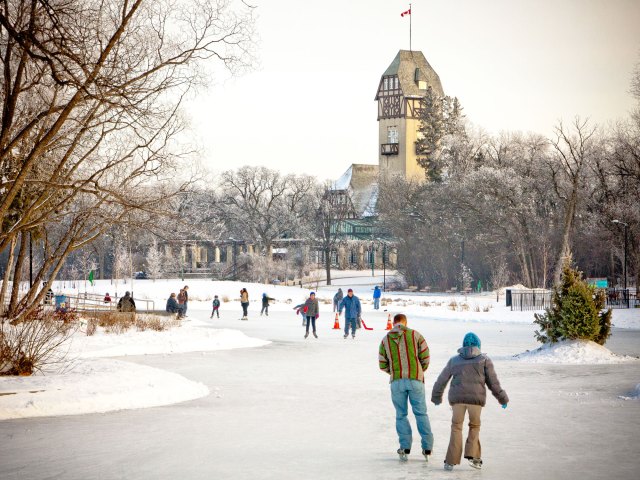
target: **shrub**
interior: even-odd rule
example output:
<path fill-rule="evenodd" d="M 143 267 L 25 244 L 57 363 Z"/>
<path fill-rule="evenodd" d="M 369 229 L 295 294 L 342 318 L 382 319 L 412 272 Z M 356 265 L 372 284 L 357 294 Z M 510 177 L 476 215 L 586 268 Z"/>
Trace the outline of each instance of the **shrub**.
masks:
<path fill-rule="evenodd" d="M 97 316 L 98 320 L 98 325 L 103 328 L 104 328 L 106 333 L 110 333 L 121 334 L 125 332 L 135 324 L 136 313 L 132 312 L 121 312 L 109 311 L 107 312 L 102 312 Z"/>
<path fill-rule="evenodd" d="M 458 306 L 457 302 L 455 300 L 451 300 L 449 304 L 448 305 L 449 309 L 455 311 L 457 306 Z"/>
<path fill-rule="evenodd" d="M 77 313 L 73 310 L 63 314 L 44 310 L 39 308 L 20 322 L 14 325 L 5 320 L 0 323 L 0 375 L 30 375 L 35 371 L 43 371 L 62 367 L 65 361 L 67 351 L 62 347 L 75 332 L 79 325 Z"/>
<path fill-rule="evenodd" d="M 157 315 L 138 315 L 135 322 L 136 328 L 139 331 L 152 330 L 162 332 L 180 324 L 180 321 L 173 315 L 164 317 Z"/>
<path fill-rule="evenodd" d="M 564 265 L 560 284 L 554 288 L 551 308 L 547 309 L 544 314 L 535 314 L 534 323 L 540 326 L 540 330 L 535 332 L 536 339 L 542 343 L 554 343 L 561 340 L 570 340 L 578 339 L 594 341 L 603 346 L 610 334 L 611 322 L 611 309 L 604 311 L 605 297 L 602 292 L 598 292 L 584 281 L 580 272 L 572 268 L 570 260 L 566 260 Z"/>

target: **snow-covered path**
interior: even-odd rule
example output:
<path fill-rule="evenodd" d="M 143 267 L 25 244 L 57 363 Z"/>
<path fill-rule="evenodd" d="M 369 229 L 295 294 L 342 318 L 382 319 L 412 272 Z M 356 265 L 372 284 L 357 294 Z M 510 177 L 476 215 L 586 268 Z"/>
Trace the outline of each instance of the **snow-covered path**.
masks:
<path fill-rule="evenodd" d="M 497 372 L 512 401 L 504 412 L 491 396 L 483 413 L 482 433 L 484 474 L 462 466 L 449 473 L 441 470 L 449 435 L 450 407 L 428 405 L 436 444 L 429 466 L 419 454 L 419 439 L 414 435 L 414 452 L 406 464 L 399 463 L 396 456 L 397 441 L 387 379 L 377 368 L 377 346 L 384 333 L 386 313 L 367 313 L 364 320 L 376 330 L 359 332 L 357 340 L 343 340 L 341 332 L 332 330 L 333 319 L 324 313 L 319 324 L 319 339 L 304 339 L 300 319 L 289 312 L 274 312 L 266 319 L 253 312 L 249 322 L 238 322 L 238 315 L 223 310 L 223 319 L 210 321 L 211 326 L 240 329 L 248 335 L 274 341 L 260 348 L 199 353 L 130 357 L 126 360 L 174 372 L 207 385 L 213 394 L 193 401 L 169 406 L 102 414 L 11 420 L 0 423 L 0 478 L 5 479 L 170 479 L 344 479 L 489 478 L 493 479 L 636 478 L 640 463 L 640 400 L 620 400 L 640 383 L 640 362 L 611 365 L 538 365 L 509 360 L 511 355 L 536 347 L 532 325 L 461 322 L 410 317 L 410 325 L 423 333 L 431 348 L 432 364 L 427 375 L 427 391 L 467 331 L 473 330 L 482 338 L 483 348 L 495 361 Z M 616 353 L 639 355 L 640 331 L 616 331 L 607 346 Z M 189 310 L 192 317 L 206 319 L 207 311 Z"/>

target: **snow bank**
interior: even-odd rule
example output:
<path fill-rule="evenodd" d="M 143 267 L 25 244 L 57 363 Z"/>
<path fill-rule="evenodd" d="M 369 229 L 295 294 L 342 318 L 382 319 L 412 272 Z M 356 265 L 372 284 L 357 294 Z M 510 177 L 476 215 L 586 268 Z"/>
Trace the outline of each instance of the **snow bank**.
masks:
<path fill-rule="evenodd" d="M 628 396 L 619 396 L 620 399 L 627 400 L 640 400 L 640 384 L 636 385 L 635 390 Z"/>
<path fill-rule="evenodd" d="M 209 394 L 209 390 L 204 384 L 188 380 L 180 375 L 150 367 L 115 360 L 99 359 L 85 359 L 78 362 L 73 369 L 64 374 L 26 377 L 5 377 L 0 383 L 0 420 L 41 416 L 73 415 L 166 405 L 199 398 Z"/>
<path fill-rule="evenodd" d="M 546 344 L 535 350 L 525 352 L 514 356 L 517 360 L 528 363 L 565 364 L 613 364 L 637 361 L 638 359 L 634 357 L 616 355 L 606 348 L 592 341 L 576 340 L 564 341 L 553 344 Z"/>
<path fill-rule="evenodd" d="M 271 342 L 249 337 L 240 331 L 228 329 L 198 328 L 199 322 L 186 322 L 185 325 L 162 332 L 150 331 L 138 332 L 134 329 L 122 334 L 106 334 L 102 332 L 92 336 L 75 336 L 71 348 L 71 354 L 82 358 L 97 357 L 108 357 L 153 354 L 185 353 L 189 352 L 223 350 L 264 346 Z"/>

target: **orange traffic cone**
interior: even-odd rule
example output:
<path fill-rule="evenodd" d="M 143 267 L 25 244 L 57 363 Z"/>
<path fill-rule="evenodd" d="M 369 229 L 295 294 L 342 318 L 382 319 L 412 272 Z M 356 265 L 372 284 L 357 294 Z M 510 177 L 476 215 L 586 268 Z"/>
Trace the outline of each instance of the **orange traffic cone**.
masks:
<path fill-rule="evenodd" d="M 392 315 L 388 314 L 388 320 L 386 328 L 386 330 L 391 330 L 393 328 L 392 325 L 391 316 Z"/>
<path fill-rule="evenodd" d="M 335 321 L 333 329 L 340 329 L 339 320 L 339 315 L 337 312 L 335 316 Z"/>

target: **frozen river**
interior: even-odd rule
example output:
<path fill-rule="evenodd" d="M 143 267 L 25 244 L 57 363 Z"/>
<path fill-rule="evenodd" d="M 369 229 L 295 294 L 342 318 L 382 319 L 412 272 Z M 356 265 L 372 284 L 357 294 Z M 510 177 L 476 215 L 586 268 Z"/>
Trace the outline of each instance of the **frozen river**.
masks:
<path fill-rule="evenodd" d="M 498 375 L 511 400 L 506 411 L 489 395 L 481 432 L 484 466 L 482 473 L 463 465 L 447 473 L 442 468 L 448 440 L 451 410 L 448 405 L 428 406 L 435 437 L 434 453 L 428 466 L 419 453 L 419 438 L 414 435 L 414 450 L 408 463 L 400 463 L 394 451 L 398 448 L 387 376 L 377 369 L 377 346 L 384 333 L 386 314 L 366 314 L 367 323 L 375 327 L 374 331 L 360 331 L 357 340 L 344 340 L 327 315 L 320 319 L 319 339 L 304 339 L 299 319 L 289 312 L 272 312 L 272 317 L 252 317 L 248 323 L 236 319 L 209 320 L 212 326 L 240 329 L 249 335 L 274 341 L 270 345 L 259 348 L 184 354 L 130 357 L 126 360 L 175 372 L 209 386 L 211 396 L 171 406 L 99 414 L 0 421 L 0 479 L 30 479 L 441 479 L 484 478 L 493 479 L 636 479 L 640 470 L 640 400 L 620 400 L 640 383 L 640 362 L 610 365 L 539 365 L 510 360 L 511 355 L 536 347 L 532 325 L 465 322 L 409 318 L 409 326 L 422 332 L 431 348 L 432 362 L 426 376 L 427 391 L 468 330 L 473 330 L 481 337 L 483 350 L 494 359 Z M 640 331 L 616 330 L 606 347 L 619 354 L 640 355 Z M 207 319 L 207 312 L 193 310 L 192 317 Z"/>

